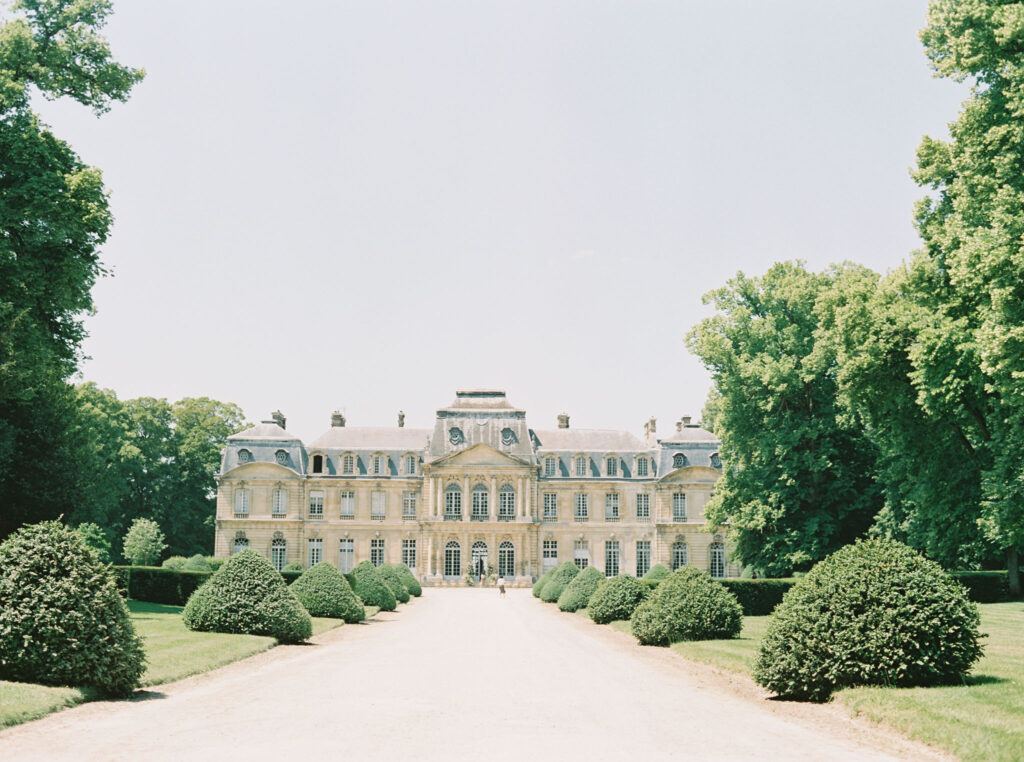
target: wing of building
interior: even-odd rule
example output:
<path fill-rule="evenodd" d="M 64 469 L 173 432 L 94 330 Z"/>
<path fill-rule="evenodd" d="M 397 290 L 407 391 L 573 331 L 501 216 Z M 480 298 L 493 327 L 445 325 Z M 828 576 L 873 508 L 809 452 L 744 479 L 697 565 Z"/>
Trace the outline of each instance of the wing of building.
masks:
<path fill-rule="evenodd" d="M 723 537 L 705 532 L 704 508 L 720 475 L 719 440 L 684 417 L 669 436 L 658 439 L 654 418 L 646 423 L 644 440 L 624 431 L 570 428 L 568 415 L 559 416 L 556 429 L 529 429 L 525 411 L 512 406 L 502 390 L 458 391 L 452 404 L 437 411 L 433 429 L 407 429 L 400 413 L 397 427 L 349 428 L 342 414 L 334 412 L 329 431 L 307 445 L 287 431 L 282 414 L 227 439 L 218 484 L 215 549 L 220 557 L 249 547 L 267 556 L 278 569 L 293 561 L 308 566 L 325 559 L 346 572 L 361 560 L 408 564 L 425 584 L 460 584 L 467 574 L 496 573 L 518 584 L 527 584 L 548 569 L 565 561 L 598 566 L 609 577 L 622 572 L 642 576 L 653 564 L 697 566 L 718 577 L 738 575 L 739 569 L 729 563 Z"/>

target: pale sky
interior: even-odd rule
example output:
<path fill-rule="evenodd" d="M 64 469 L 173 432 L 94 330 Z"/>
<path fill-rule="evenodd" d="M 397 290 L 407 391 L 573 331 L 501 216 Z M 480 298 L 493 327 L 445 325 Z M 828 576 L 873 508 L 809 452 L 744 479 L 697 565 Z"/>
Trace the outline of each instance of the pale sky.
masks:
<path fill-rule="evenodd" d="M 114 273 L 97 284 L 82 376 L 127 397 L 207 396 L 238 403 L 255 422 L 280 407 L 291 431 L 309 441 L 328 428 L 331 410 L 344 409 L 350 425 L 391 426 L 402 408 L 409 426 L 427 427 L 459 388 L 502 387 L 535 429 L 555 428 L 557 412 L 570 413 L 573 427 L 640 430 L 652 414 L 666 433 L 682 414 L 699 416 L 711 382 L 684 344 L 685 333 L 709 312 L 700 297 L 739 271 L 759 275 L 776 260 L 802 258 L 815 268 L 850 259 L 884 272 L 919 245 L 911 223 L 913 202 L 923 194 L 908 177 L 922 135 L 943 137 L 966 88 L 931 77 L 917 34 L 925 19 L 926 0 L 691 2 L 240 2 L 118 2 L 106 34 L 119 61 L 148 70 L 130 101 L 99 120 L 77 103 L 37 104 L 55 132 L 104 173 L 117 221 L 102 258 Z"/>

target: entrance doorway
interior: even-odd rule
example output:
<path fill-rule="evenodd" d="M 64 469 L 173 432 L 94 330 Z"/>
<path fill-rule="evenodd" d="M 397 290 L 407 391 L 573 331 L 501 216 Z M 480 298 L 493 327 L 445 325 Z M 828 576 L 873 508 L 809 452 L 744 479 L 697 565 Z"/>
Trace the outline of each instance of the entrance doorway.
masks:
<path fill-rule="evenodd" d="M 511 578 L 515 576 L 515 552 L 513 543 L 509 541 L 504 541 L 499 545 L 498 556 L 498 576 L 504 578 Z"/>
<path fill-rule="evenodd" d="M 452 540 L 447 543 L 444 550 L 444 577 L 448 580 L 458 580 L 461 575 L 461 545 L 456 541 Z"/>
<path fill-rule="evenodd" d="M 488 548 L 485 542 L 481 541 L 477 541 L 473 543 L 471 550 L 471 558 L 474 575 L 481 579 L 486 576 L 487 572 Z"/>

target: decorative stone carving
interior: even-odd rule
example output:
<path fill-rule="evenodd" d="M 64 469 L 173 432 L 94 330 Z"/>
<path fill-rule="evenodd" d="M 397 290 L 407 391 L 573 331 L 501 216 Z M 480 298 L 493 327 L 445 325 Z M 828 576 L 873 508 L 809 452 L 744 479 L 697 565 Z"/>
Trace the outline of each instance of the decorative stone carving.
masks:
<path fill-rule="evenodd" d="M 288 453 L 284 450 L 277 450 L 275 454 L 275 459 L 278 464 L 284 466 L 288 465 L 289 459 Z"/>
<path fill-rule="evenodd" d="M 252 454 L 249 450 L 245 449 L 240 449 L 238 452 L 238 462 L 242 464 L 252 462 L 253 458 Z"/>

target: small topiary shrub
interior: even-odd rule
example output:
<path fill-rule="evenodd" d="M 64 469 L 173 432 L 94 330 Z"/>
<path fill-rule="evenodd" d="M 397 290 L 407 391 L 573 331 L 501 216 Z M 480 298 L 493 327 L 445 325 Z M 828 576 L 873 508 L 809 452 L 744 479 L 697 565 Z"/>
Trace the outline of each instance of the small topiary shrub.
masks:
<path fill-rule="evenodd" d="M 642 645 L 662 645 L 685 640 L 704 640 L 736 637 L 742 628 L 742 610 L 736 598 L 706 573 L 693 567 L 682 567 L 660 582 L 649 598 L 636 608 L 631 618 L 631 630 Z"/>
<path fill-rule="evenodd" d="M 22 527 L 0 544 L 0 679 L 22 682 L 93 687 L 108 695 L 121 696 L 130 694 L 139 684 L 145 661 L 141 639 L 136 636 L 125 603 L 117 589 L 113 572 L 83 540 L 79 534 L 54 521 Z"/>
<path fill-rule="evenodd" d="M 213 569 L 204 556 L 200 554 L 196 554 L 189 558 L 188 558 L 183 567 L 185 570 L 198 571 L 204 571 L 211 572 Z"/>
<path fill-rule="evenodd" d="M 185 626 L 193 630 L 273 636 L 283 643 L 302 642 L 312 634 L 312 624 L 309 614 L 267 560 L 251 549 L 246 549 L 234 555 L 198 589 L 191 595 L 182 613 Z"/>
<path fill-rule="evenodd" d="M 573 612 L 586 608 L 591 597 L 594 593 L 605 581 L 605 575 L 595 567 L 587 567 L 574 577 L 557 599 L 558 608 L 563 611 Z"/>
<path fill-rule="evenodd" d="M 290 562 L 282 568 L 281 572 L 300 572 L 304 571 L 302 564 L 298 562 Z"/>
<path fill-rule="evenodd" d="M 211 557 L 213 556 L 206 556 L 205 559 L 207 563 L 210 567 L 212 571 L 216 571 L 220 569 L 223 564 L 225 563 L 226 559 Z"/>
<path fill-rule="evenodd" d="M 326 562 L 321 562 L 306 570 L 289 588 L 311 616 L 342 619 L 348 623 L 356 623 L 365 620 L 365 610 L 362 602 L 352 590 L 342 574 L 333 566 Z"/>
<path fill-rule="evenodd" d="M 407 603 L 410 599 L 410 592 L 403 583 L 400 574 L 389 564 L 382 564 L 378 569 L 379 574 L 394 595 L 398 603 Z"/>
<path fill-rule="evenodd" d="M 613 621 L 630 619 L 634 611 L 650 592 L 639 580 L 630 575 L 618 575 L 599 587 L 591 597 L 587 607 L 589 616 L 598 624 L 606 624 Z"/>
<path fill-rule="evenodd" d="M 184 568 L 188 559 L 182 556 L 171 556 L 163 561 L 160 568 L 175 570 L 180 570 Z"/>
<path fill-rule="evenodd" d="M 550 569 L 541 576 L 532 586 L 532 596 L 539 598 L 543 586 L 550 580 L 557 568 L 557 567 Z"/>
<path fill-rule="evenodd" d="M 823 701 L 840 688 L 860 685 L 921 686 L 960 682 L 981 655 L 978 607 L 968 599 L 967 591 L 939 567 L 910 548 L 892 540 L 873 539 L 845 547 L 820 562 L 788 592 L 770 620 L 753 669 L 753 677 L 760 684 L 783 697 Z"/>
<path fill-rule="evenodd" d="M 542 588 L 540 596 L 541 600 L 548 603 L 552 603 L 556 602 L 565 588 L 576 577 L 580 570 L 573 562 L 566 562 L 559 566 L 554 572 L 549 580 Z"/>
<path fill-rule="evenodd" d="M 393 593 L 384 581 L 375 566 L 370 561 L 363 561 L 354 568 L 352 574 L 355 580 L 354 590 L 366 606 L 375 606 L 384 611 L 394 611 L 397 606 L 397 601 Z"/>
<path fill-rule="evenodd" d="M 642 578 L 646 580 L 659 580 L 664 579 L 670 576 L 672 572 L 665 566 L 661 564 L 654 564 Z"/>
<path fill-rule="evenodd" d="M 411 596 L 418 597 L 422 596 L 422 587 L 409 567 L 404 562 L 393 566 L 398 572 L 404 585 L 405 585 Z"/>

